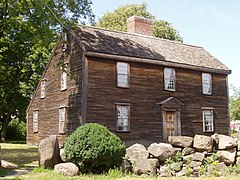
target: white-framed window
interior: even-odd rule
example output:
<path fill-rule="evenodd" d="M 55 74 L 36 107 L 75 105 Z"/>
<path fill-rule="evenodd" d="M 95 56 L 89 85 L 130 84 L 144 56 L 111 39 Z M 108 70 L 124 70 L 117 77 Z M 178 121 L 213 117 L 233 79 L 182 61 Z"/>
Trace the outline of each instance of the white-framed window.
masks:
<path fill-rule="evenodd" d="M 117 111 L 117 131 L 130 131 L 130 124 L 129 120 L 130 116 L 130 105 L 118 104 L 116 105 Z"/>
<path fill-rule="evenodd" d="M 203 131 L 206 132 L 212 132 L 214 131 L 213 114 L 213 109 L 204 109 L 202 110 L 203 118 Z"/>
<path fill-rule="evenodd" d="M 33 132 L 38 132 L 38 118 L 39 110 L 34 110 L 33 113 Z"/>
<path fill-rule="evenodd" d="M 68 89 L 67 88 L 67 64 L 64 64 L 61 68 L 61 91 Z"/>
<path fill-rule="evenodd" d="M 203 94 L 211 95 L 212 93 L 212 79 L 211 74 L 207 73 L 202 73 L 202 90 Z"/>
<path fill-rule="evenodd" d="M 45 98 L 46 96 L 46 79 L 45 79 L 41 81 L 41 98 Z"/>
<path fill-rule="evenodd" d="M 130 75 L 129 77 L 130 71 L 129 64 L 124 62 L 117 62 L 117 86 L 120 87 L 129 87 L 130 84 L 129 83 Z"/>
<path fill-rule="evenodd" d="M 164 76 L 165 90 L 175 91 L 175 84 L 176 80 L 175 75 L 175 70 L 172 68 L 164 68 Z"/>
<path fill-rule="evenodd" d="M 66 111 L 67 107 L 65 106 L 61 106 L 59 109 L 59 133 L 65 133 L 65 129 L 66 115 Z"/>

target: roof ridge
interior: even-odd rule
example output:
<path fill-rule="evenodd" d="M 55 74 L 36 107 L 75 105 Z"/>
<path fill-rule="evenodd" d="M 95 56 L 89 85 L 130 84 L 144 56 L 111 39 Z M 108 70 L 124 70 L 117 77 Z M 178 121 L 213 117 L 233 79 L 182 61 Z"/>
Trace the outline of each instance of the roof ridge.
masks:
<path fill-rule="evenodd" d="M 175 43 L 181 45 L 193 47 L 200 48 L 204 49 L 203 48 L 203 47 L 195 45 L 189 44 L 184 43 L 172 40 L 166 39 L 161 38 L 153 36 L 144 35 L 136 33 L 132 33 L 121 31 L 107 29 L 100 27 L 93 26 L 87 25 L 79 25 L 76 27 L 85 27 L 95 29 L 106 31 L 112 32 L 116 33 L 125 34 L 131 35 L 138 36 L 146 38 L 160 40 L 172 43 Z"/>

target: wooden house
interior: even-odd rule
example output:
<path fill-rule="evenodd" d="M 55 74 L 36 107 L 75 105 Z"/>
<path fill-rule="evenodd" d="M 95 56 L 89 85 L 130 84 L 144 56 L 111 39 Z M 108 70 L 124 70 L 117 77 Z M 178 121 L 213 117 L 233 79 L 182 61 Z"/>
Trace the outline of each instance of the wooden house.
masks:
<path fill-rule="evenodd" d="M 65 32 L 56 45 L 45 71 L 38 85 L 27 110 L 27 144 L 37 145 L 40 140 L 52 135 L 57 135 L 62 145 L 66 136 L 70 134 L 77 128 L 85 123 L 94 122 L 102 124 L 121 138 L 128 145 L 138 142 L 147 145 L 153 142 L 166 142 L 169 135 L 182 135 L 193 136 L 197 134 L 210 135 L 214 133 L 229 134 L 228 76 L 231 72 L 227 67 L 201 47 L 195 46 L 158 38 L 152 36 L 152 23 L 148 20 L 135 16 L 128 19 L 128 32 L 119 32 L 87 26 L 79 26 Z"/>

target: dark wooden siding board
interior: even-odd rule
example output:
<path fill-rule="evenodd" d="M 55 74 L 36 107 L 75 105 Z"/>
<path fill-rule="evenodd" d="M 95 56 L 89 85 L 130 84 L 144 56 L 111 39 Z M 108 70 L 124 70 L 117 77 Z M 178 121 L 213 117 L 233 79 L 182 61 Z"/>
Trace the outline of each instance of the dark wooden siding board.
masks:
<path fill-rule="evenodd" d="M 127 142 L 134 142 L 141 141 L 147 144 L 154 141 L 161 142 L 162 140 L 162 121 L 160 107 L 156 104 L 160 101 L 172 96 L 181 101 L 184 105 L 181 111 L 182 134 L 192 136 L 197 133 L 202 134 L 211 134 L 202 132 L 203 121 L 202 123 L 202 107 L 211 107 L 215 108 L 214 127 L 216 132 L 226 134 L 228 133 L 226 128 L 228 116 L 227 110 L 228 111 L 226 79 L 226 75 L 212 74 L 213 86 L 213 96 L 202 95 L 201 72 L 198 71 L 175 68 L 176 72 L 176 92 L 164 91 L 163 66 L 159 66 L 148 64 L 133 62 L 130 63 L 130 88 L 120 88 L 116 87 L 116 61 L 113 60 L 88 57 L 88 72 L 87 121 L 90 122 L 97 122 L 106 125 L 110 130 L 114 132 Z M 116 133 L 116 117 L 114 104 L 119 102 L 131 104 L 130 111 L 131 133 Z"/>
<path fill-rule="evenodd" d="M 37 145 L 41 139 L 43 139 L 51 135 L 57 135 L 60 141 L 60 145 L 63 145 L 64 138 L 69 134 L 73 132 L 77 127 L 81 125 L 81 107 L 82 85 L 81 87 L 82 77 L 81 71 L 82 65 L 82 53 L 77 41 L 73 37 L 69 37 L 70 43 L 66 53 L 68 57 L 64 60 L 69 62 L 68 65 L 68 72 L 71 72 L 67 79 L 67 90 L 61 91 L 60 88 L 60 68 L 58 65 L 59 60 L 63 53 L 62 50 L 62 45 L 63 44 L 59 43 L 55 50 L 54 54 L 46 71 L 42 78 L 47 79 L 46 94 L 46 98 L 42 99 L 40 97 L 40 87 L 36 89 L 36 94 L 32 100 L 32 101 L 27 112 L 28 114 L 28 126 L 27 143 Z M 66 119 L 66 134 L 59 134 L 59 122 L 58 117 L 59 111 L 59 107 L 65 105 L 67 106 Z M 32 133 L 32 111 L 37 108 L 39 109 L 39 129 L 38 133 Z"/>

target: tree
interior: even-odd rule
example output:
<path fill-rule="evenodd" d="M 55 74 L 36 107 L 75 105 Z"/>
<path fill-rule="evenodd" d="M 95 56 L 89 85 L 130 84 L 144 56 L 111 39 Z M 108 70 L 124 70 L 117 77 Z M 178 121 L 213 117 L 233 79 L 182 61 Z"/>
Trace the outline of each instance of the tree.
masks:
<path fill-rule="evenodd" d="M 56 1 L 52 0 L 2 0 L 0 3 L 0 99 L 0 111 L 1 133 L 1 139 L 4 140 L 6 136 L 6 130 L 9 123 L 13 118 L 18 118 L 24 121 L 26 109 L 33 91 L 37 84 L 45 66 L 48 58 L 53 47 L 53 42 L 55 42 L 61 29 L 59 22 L 60 20 L 63 24 L 67 24 L 79 22 L 93 21 L 93 16 L 91 8 L 92 0 L 73 0 L 69 1 L 61 0 Z"/>
<path fill-rule="evenodd" d="M 234 95 L 230 97 L 230 116 L 231 120 L 240 120 L 240 88 L 237 88 L 233 87 Z"/>
<path fill-rule="evenodd" d="M 122 31 L 126 32 L 127 30 L 127 25 L 126 23 L 128 18 L 134 15 L 143 17 L 148 19 L 152 19 L 154 23 L 153 26 L 153 30 L 154 36 L 161 38 L 182 42 L 182 38 L 179 34 L 177 30 L 173 28 L 169 22 L 161 20 L 156 20 L 154 16 L 150 13 L 147 10 L 147 5 L 144 3 L 140 4 L 130 4 L 118 7 L 114 12 L 108 12 L 103 15 L 99 20 L 96 25 L 96 26 L 112 30 Z"/>

